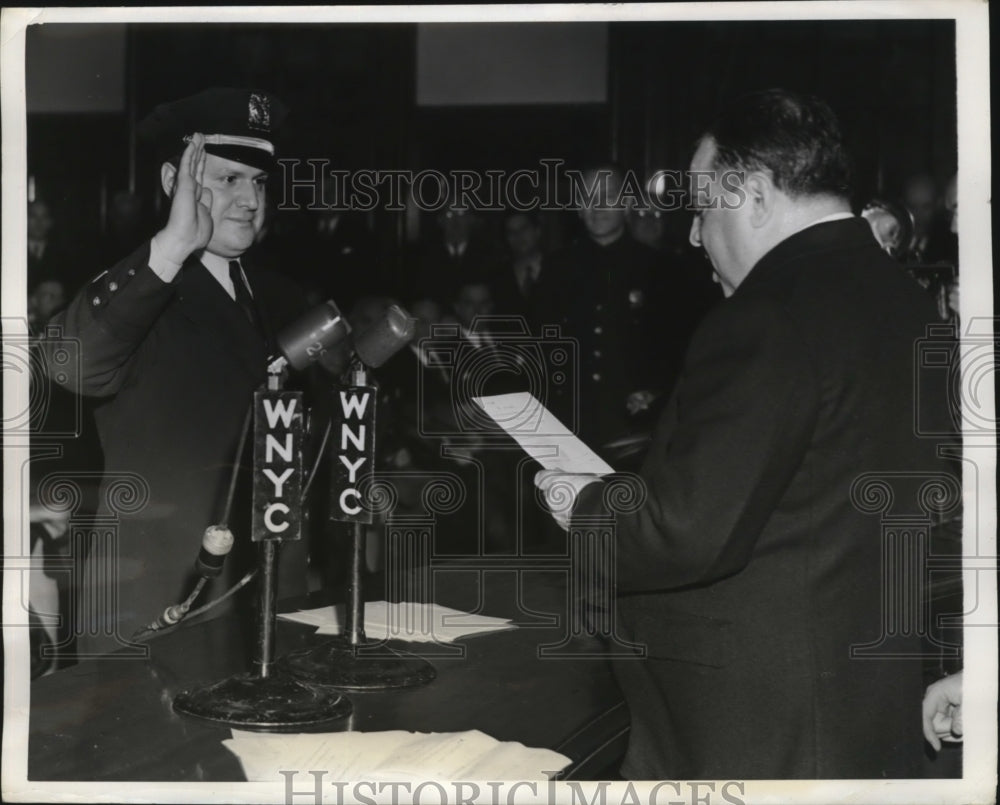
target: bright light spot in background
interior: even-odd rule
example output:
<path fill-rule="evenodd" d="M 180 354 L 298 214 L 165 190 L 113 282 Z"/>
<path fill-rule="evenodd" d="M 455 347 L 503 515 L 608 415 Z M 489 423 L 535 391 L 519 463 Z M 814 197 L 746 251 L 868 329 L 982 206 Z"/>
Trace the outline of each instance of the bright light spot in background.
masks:
<path fill-rule="evenodd" d="M 661 199 L 666 189 L 666 181 L 664 172 L 661 170 L 656 172 L 647 185 L 647 192 L 654 198 Z"/>

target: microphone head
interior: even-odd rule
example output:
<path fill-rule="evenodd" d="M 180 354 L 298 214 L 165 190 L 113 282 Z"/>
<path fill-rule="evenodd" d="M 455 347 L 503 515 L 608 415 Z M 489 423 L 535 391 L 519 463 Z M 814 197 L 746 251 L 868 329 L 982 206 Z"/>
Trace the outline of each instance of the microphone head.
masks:
<path fill-rule="evenodd" d="M 207 578 L 213 578 L 220 574 L 226 557 L 233 547 L 234 538 L 230 530 L 224 526 L 212 525 L 207 528 L 203 535 L 201 548 L 195 562 L 196 571 L 201 575 Z"/>
<path fill-rule="evenodd" d="M 391 305 L 375 322 L 354 337 L 354 346 L 358 359 L 370 368 L 378 368 L 413 339 L 416 331 L 416 320 L 398 305 Z"/>
<path fill-rule="evenodd" d="M 212 525 L 205 529 L 202 540 L 202 549 L 214 556 L 225 556 L 230 552 L 234 544 L 234 536 L 228 528 L 218 525 Z"/>
<path fill-rule="evenodd" d="M 350 327 L 332 300 L 327 301 L 311 309 L 279 332 L 275 338 L 281 354 L 286 358 L 293 369 L 300 371 L 322 357 L 336 345 L 346 339 L 350 332 Z"/>

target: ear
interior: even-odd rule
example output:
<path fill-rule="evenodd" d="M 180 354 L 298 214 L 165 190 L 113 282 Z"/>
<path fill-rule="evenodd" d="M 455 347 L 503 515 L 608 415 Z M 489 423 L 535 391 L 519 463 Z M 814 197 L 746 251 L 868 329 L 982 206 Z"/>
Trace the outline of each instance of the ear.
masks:
<path fill-rule="evenodd" d="M 750 207 L 750 224 L 756 228 L 764 226 L 773 216 L 778 192 L 770 176 L 763 172 L 755 171 L 748 174 L 744 187 L 746 202 Z"/>
<path fill-rule="evenodd" d="M 176 181 L 177 170 L 170 162 L 164 162 L 161 166 L 161 185 L 165 194 L 169 197 L 172 197 Z"/>

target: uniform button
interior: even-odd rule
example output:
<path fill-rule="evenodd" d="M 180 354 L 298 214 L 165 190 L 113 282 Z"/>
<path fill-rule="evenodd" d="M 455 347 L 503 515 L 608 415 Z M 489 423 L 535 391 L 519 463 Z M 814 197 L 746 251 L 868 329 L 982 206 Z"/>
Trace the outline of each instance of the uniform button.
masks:
<path fill-rule="evenodd" d="M 596 372 L 592 374 L 592 379 L 595 381 L 600 381 L 601 379 L 601 374 Z"/>
<path fill-rule="evenodd" d="M 602 352 L 599 350 L 594 350 L 592 355 L 596 358 L 600 358 L 602 356 Z"/>
<path fill-rule="evenodd" d="M 99 296 L 95 296 L 92 301 L 93 306 L 99 306 L 101 302 L 101 300 Z"/>
<path fill-rule="evenodd" d="M 135 270 L 134 268 L 130 268 L 127 272 L 128 276 L 134 276 L 135 274 Z"/>
<path fill-rule="evenodd" d="M 593 330 L 595 334 L 599 335 L 603 333 L 603 328 L 600 326 L 595 326 Z"/>
<path fill-rule="evenodd" d="M 116 291 L 118 288 L 118 284 L 113 281 L 108 284 L 108 289 L 112 292 Z"/>
<path fill-rule="evenodd" d="M 604 306 L 603 307 L 603 303 L 600 303 L 596 305 L 596 310 L 598 311 L 602 311 Z"/>

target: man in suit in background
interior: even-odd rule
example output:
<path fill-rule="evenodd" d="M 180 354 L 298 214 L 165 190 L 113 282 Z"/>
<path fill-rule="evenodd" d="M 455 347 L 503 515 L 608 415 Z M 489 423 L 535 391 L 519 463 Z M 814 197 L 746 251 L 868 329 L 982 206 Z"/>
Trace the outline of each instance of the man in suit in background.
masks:
<path fill-rule="evenodd" d="M 224 519 L 226 496 L 252 394 L 264 381 L 274 333 L 303 309 L 302 295 L 282 277 L 241 264 L 263 223 L 267 174 L 275 165 L 274 136 L 287 112 L 278 99 L 263 91 L 215 89 L 157 107 L 139 126 L 140 135 L 157 149 L 162 189 L 172 199 L 167 224 L 129 256 L 92 280 L 54 322 L 80 344 L 82 373 L 63 379 L 68 387 L 99 399 L 94 413 L 105 457 L 105 485 L 114 484 L 117 473 L 136 473 L 149 488 L 149 503 L 119 520 L 117 546 L 104 541 L 94 545 L 88 558 L 82 601 L 92 602 L 117 591 L 117 611 L 80 611 L 79 652 L 91 655 L 111 650 L 190 593 L 192 568 L 205 528 Z M 298 542 L 284 552 L 283 569 L 304 593 L 305 560 Z M 229 521 L 239 546 L 248 547 L 249 533 L 240 527 L 250 507 L 238 495 Z M 252 454 L 252 437 L 243 456 Z M 281 592 L 294 593 L 286 582 Z"/>
<path fill-rule="evenodd" d="M 536 332 L 539 318 L 536 302 L 536 291 L 543 271 L 542 234 L 541 224 L 536 212 L 516 210 L 506 214 L 504 221 L 504 235 L 510 258 L 502 262 L 491 272 L 490 283 L 496 314 L 522 317 L 529 332 Z"/>
<path fill-rule="evenodd" d="M 914 659 L 852 658 L 852 647 L 879 641 L 883 627 L 883 549 L 880 519 L 853 504 L 852 484 L 864 473 L 896 473 L 921 478 L 941 472 L 933 442 L 914 436 L 915 345 L 936 316 L 933 304 L 879 247 L 865 222 L 849 211 L 850 171 L 837 120 L 824 102 L 778 90 L 748 94 L 732 104 L 702 138 L 691 163 L 698 207 L 689 238 L 705 250 L 727 298 L 702 322 L 687 353 L 678 386 L 661 420 L 641 473 L 647 494 L 635 511 L 615 518 L 616 578 L 619 635 L 646 647 L 646 656 L 614 661 L 616 674 L 631 711 L 632 730 L 622 774 L 637 779 L 899 778 L 920 776 L 922 754 L 919 706 L 923 688 L 920 636 L 901 636 L 898 650 Z M 603 484 L 592 477 L 545 471 L 536 477 L 561 525 L 594 528 L 579 517 L 607 514 Z M 921 414 L 946 422 L 946 388 L 929 386 L 921 391 Z M 557 509 L 568 486 L 575 501 Z M 894 487 L 899 501 L 916 490 Z"/>
<path fill-rule="evenodd" d="M 482 281 L 495 261 L 495 256 L 479 232 L 480 220 L 471 208 L 462 206 L 457 200 L 453 200 L 437 213 L 436 220 L 438 230 L 420 243 L 411 259 L 414 267 L 409 290 L 412 297 L 429 297 L 446 307 L 453 303 L 460 288 L 469 281 Z"/>

